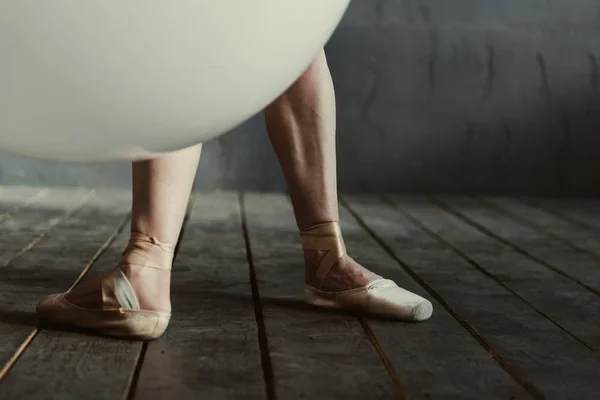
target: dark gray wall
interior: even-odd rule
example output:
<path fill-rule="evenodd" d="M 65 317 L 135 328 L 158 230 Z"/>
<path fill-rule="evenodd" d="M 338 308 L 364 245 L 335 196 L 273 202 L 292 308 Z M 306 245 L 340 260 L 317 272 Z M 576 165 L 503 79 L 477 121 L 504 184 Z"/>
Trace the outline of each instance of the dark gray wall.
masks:
<path fill-rule="evenodd" d="M 338 152 L 340 189 L 346 191 L 476 191 L 480 192 L 597 195 L 600 191 L 600 102 L 598 87 L 600 83 L 600 2 L 591 0 L 354 0 L 342 23 L 328 44 L 327 50 L 338 98 Z M 284 184 L 259 116 L 206 146 L 197 180 L 198 188 L 238 188 L 268 190 L 282 190 Z M 130 181 L 129 167 L 123 164 L 85 167 L 38 162 L 2 154 L 0 158 L 0 183 L 18 183 L 50 185 L 127 185 Z"/>

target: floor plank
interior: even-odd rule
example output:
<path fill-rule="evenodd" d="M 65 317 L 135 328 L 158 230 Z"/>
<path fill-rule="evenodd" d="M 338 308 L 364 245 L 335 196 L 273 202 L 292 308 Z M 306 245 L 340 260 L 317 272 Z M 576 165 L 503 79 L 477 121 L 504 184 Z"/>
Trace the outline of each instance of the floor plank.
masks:
<path fill-rule="evenodd" d="M 9 217 L 11 212 L 14 212 L 20 209 L 33 206 L 36 202 L 44 198 L 50 193 L 50 189 L 46 188 L 14 186 L 6 186 L 0 185 L 0 224 Z"/>
<path fill-rule="evenodd" d="M 582 223 L 538 207 L 526 206 L 507 198 L 492 206 L 461 197 L 443 197 L 454 202 L 450 212 L 417 196 L 395 196 L 401 210 L 372 197 L 350 196 L 349 209 L 341 208 L 342 227 L 350 254 L 368 267 L 433 300 L 435 309 L 432 319 L 420 325 L 368 319 L 310 308 L 303 302 L 303 264 L 301 247 L 289 200 L 283 195 L 246 195 L 241 208 L 237 193 L 198 193 L 175 264 L 172 282 L 173 320 L 164 337 L 148 344 L 45 329 L 37 330 L 34 309 L 41 296 L 68 289 L 92 258 L 96 263 L 83 279 L 94 279 L 114 267 L 127 240 L 127 212 L 131 202 L 129 190 L 50 189 L 0 186 L 0 398 L 123 399 L 269 398 L 386 399 L 392 398 L 441 399 L 595 399 L 600 391 L 600 296 L 558 273 L 544 263 L 593 278 L 598 264 L 580 256 L 596 257 L 599 230 L 584 223 L 600 216 L 600 202 L 589 200 L 547 200 L 581 219 Z M 102 247 L 114 233 L 117 240 Z M 114 230 L 121 224 L 121 235 Z"/>
<path fill-rule="evenodd" d="M 492 279 L 479 271 L 452 250 L 446 248 L 397 210 L 371 200 L 367 204 L 352 203 L 358 214 L 394 252 L 400 260 L 410 267 L 437 296 L 444 301 L 455 314 L 506 367 L 509 372 L 529 390 L 530 394 L 536 398 L 590 398 L 600 390 L 598 377 L 600 361 L 596 354 L 528 306 Z M 430 210 L 431 219 L 442 212 Z"/>
<path fill-rule="evenodd" d="M 42 198 L 50 192 L 50 189 L 45 187 L 21 186 L 17 185 L 13 186 L 4 185 L 0 185 L 0 209 L 4 209 L 7 207 L 12 208 L 16 206 L 19 207 L 33 202 L 38 198 Z"/>
<path fill-rule="evenodd" d="M 76 190 L 71 193 L 53 191 L 42 199 L 37 204 L 38 209 L 25 211 L 19 206 L 29 198 L 31 194 L 24 194 L 23 201 L 16 201 L 18 211 L 12 214 L 9 221 L 1 225 L 0 238 L 0 247 L 2 251 L 0 255 L 0 315 L 0 370 L 4 367 L 19 346 L 32 330 L 35 323 L 32 319 L 31 309 L 39 294 L 43 293 L 47 286 L 60 290 L 72 282 L 62 281 L 57 288 L 51 284 L 57 281 L 55 275 L 50 276 L 50 282 L 37 282 L 31 273 L 44 273 L 47 269 L 33 266 L 26 261 L 36 255 L 28 256 L 27 251 L 34 247 L 43 245 L 45 241 L 38 239 L 50 223 L 48 219 L 60 219 L 72 208 L 73 204 L 77 204 L 88 195 L 89 191 Z M 26 227 L 26 222 L 32 222 L 31 226 Z M 64 204 L 59 200 L 64 197 Z M 29 233 L 21 233 L 25 229 Z M 12 260 L 11 265 L 6 264 Z M 38 286 L 42 287 L 40 293 Z"/>
<path fill-rule="evenodd" d="M 0 254 L 0 270 L 9 264 L 13 259 L 45 237 L 47 233 L 92 199 L 96 193 L 88 189 L 53 189 L 44 195 L 37 198 L 35 194 L 31 196 L 25 195 L 22 202 L 11 203 L 7 201 L 9 211 L 7 216 L 0 224 L 0 246 L 3 250 Z"/>
<path fill-rule="evenodd" d="M 149 344 L 135 393 L 138 399 L 162 398 L 190 399 L 259 399 L 265 397 L 265 392 L 257 330 L 237 194 L 210 193 L 196 195 L 180 245 L 172 277 L 172 299 L 174 311 L 172 321 L 164 337 Z"/>
<path fill-rule="evenodd" d="M 482 204 L 474 204 L 471 198 L 455 196 L 443 196 L 436 199 L 456 211 L 465 210 L 462 216 L 467 218 L 469 222 L 486 231 L 487 235 L 492 236 L 558 273 L 567 277 L 600 296 L 600 268 L 594 268 L 598 263 L 597 259 L 591 255 L 572 248 L 559 240 L 554 239 L 545 234 L 523 225 L 507 217 L 501 213 Z"/>
<path fill-rule="evenodd" d="M 538 208 L 533 207 L 525 203 L 513 198 L 499 197 L 486 197 L 478 199 L 483 203 L 500 211 L 510 218 L 514 219 L 522 224 L 547 235 L 575 249 L 590 254 L 600 263 L 600 237 L 599 233 L 571 223 L 550 214 Z"/>
<path fill-rule="evenodd" d="M 478 344 L 468 332 L 433 298 L 364 230 L 347 209 L 343 208 L 340 212 L 345 241 L 350 255 L 355 259 L 379 274 L 395 281 L 406 289 L 417 293 L 431 300 L 434 305 L 434 318 L 424 323 L 412 324 L 369 319 L 368 323 L 401 378 L 406 384 L 407 391 L 411 399 L 491 399 L 530 398 L 523 388 L 499 366 L 484 348 Z M 377 227 L 377 232 L 387 231 L 402 235 L 405 227 L 381 220 L 368 211 L 372 204 L 368 198 L 350 197 L 347 200 L 351 210 L 357 209 L 361 214 L 369 214 L 369 224 Z M 471 360 L 464 364 L 465 359 Z M 381 206 L 376 202 L 376 208 Z M 461 364 L 461 368 L 454 367 Z"/>
<path fill-rule="evenodd" d="M 600 297 L 540 264 L 480 231 L 454 215 L 443 211 L 437 206 L 430 203 L 423 197 L 414 197 L 410 199 L 405 197 L 402 201 L 402 209 L 422 224 L 434 236 L 454 249 L 480 269 L 491 276 L 526 302 L 593 349 L 600 352 Z M 462 199 L 463 204 L 472 204 L 470 208 L 460 208 L 459 212 L 469 215 L 469 211 L 481 207 L 479 203 L 474 200 L 468 203 L 468 199 Z M 504 220 L 498 219 L 497 224 L 503 224 Z"/>
<path fill-rule="evenodd" d="M 596 199 L 558 199 L 536 198 L 527 197 L 522 199 L 528 204 L 541 209 L 567 221 L 575 225 L 600 232 L 600 200 Z"/>
<path fill-rule="evenodd" d="M 315 310 L 304 303 L 303 284 L 304 280 L 302 252 L 292 210 L 287 198 L 282 195 L 263 195 L 247 194 L 244 202 L 253 261 L 255 268 L 274 374 L 277 399 L 381 399 L 398 398 L 398 392 L 356 318 L 349 316 Z"/>
<path fill-rule="evenodd" d="M 18 345 L 35 326 L 35 304 L 45 295 L 66 290 L 76 279 L 110 237 L 121 227 L 123 231 L 116 241 L 102 254 L 84 281 L 99 276 L 115 265 L 128 238 L 128 230 L 125 224 L 130 202 L 129 196 L 107 192 L 98 194 L 84 207 L 62 223 L 43 241 L 14 261 L 3 272 L 0 293 L 7 295 L 1 302 L 6 309 L 2 310 L 4 328 L 1 341 L 4 361 L 9 350 L 14 351 Z M 140 343 L 96 337 L 83 334 L 41 329 L 0 383 L 0 398 L 48 398 L 47 393 L 52 393 L 52 398 L 69 399 L 108 399 L 121 398 L 126 391 L 141 347 Z"/>

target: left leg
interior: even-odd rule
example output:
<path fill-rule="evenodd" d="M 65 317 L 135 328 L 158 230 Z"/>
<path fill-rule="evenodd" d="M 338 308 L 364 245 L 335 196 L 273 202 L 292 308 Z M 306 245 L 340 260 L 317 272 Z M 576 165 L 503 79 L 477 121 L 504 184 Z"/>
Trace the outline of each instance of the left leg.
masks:
<path fill-rule="evenodd" d="M 265 110 L 265 115 L 268 133 L 286 180 L 298 227 L 302 235 L 306 270 L 307 294 L 311 303 L 329 307 L 353 308 L 361 311 L 412 320 L 428 319 L 432 312 L 431 302 L 400 288 L 365 268 L 347 255 L 338 224 L 339 220 L 337 190 L 335 136 L 336 126 L 334 89 L 323 50 L 300 78 Z M 354 289 L 343 297 L 339 292 Z"/>

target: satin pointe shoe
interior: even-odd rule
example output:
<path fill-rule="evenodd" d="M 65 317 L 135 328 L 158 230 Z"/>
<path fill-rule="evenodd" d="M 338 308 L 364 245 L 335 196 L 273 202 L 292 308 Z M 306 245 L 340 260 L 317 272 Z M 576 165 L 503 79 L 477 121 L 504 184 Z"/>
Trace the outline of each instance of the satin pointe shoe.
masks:
<path fill-rule="evenodd" d="M 316 270 L 316 278 L 320 287 L 316 287 L 306 284 L 305 289 L 306 300 L 311 305 L 324 308 L 346 310 L 377 317 L 381 317 L 413 322 L 426 320 L 431 317 L 433 310 L 432 303 L 424 298 L 418 295 L 399 287 L 395 282 L 387 279 L 377 279 L 362 287 L 341 291 L 333 292 L 321 290 L 323 284 L 333 266 L 347 253 L 338 222 L 329 222 L 316 225 L 300 232 L 303 250 L 326 252 Z"/>
<path fill-rule="evenodd" d="M 173 258 L 174 246 L 161 243 L 157 240 L 138 233 L 132 233 L 131 239 L 118 266 L 104 277 L 78 286 L 64 293 L 48 296 L 39 302 L 36 312 L 42 324 L 88 331 L 94 334 L 136 340 L 151 340 L 160 337 L 165 331 L 170 320 L 171 312 L 142 310 L 134 290 L 122 270 L 123 266 L 138 268 L 152 268 L 170 271 Z"/>

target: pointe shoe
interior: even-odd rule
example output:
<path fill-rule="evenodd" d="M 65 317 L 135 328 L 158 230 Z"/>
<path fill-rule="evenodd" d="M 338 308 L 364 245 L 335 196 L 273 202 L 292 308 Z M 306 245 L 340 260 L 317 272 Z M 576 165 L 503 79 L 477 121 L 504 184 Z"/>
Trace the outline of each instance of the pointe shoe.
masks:
<path fill-rule="evenodd" d="M 83 287 L 76 287 L 64 293 L 48 296 L 39 302 L 36 312 L 42 322 L 51 325 L 61 326 L 84 330 L 96 334 L 136 340 L 151 340 L 160 337 L 165 331 L 170 320 L 171 312 L 142 310 L 133 288 L 121 269 L 123 265 L 169 270 L 173 257 L 173 246 L 161 243 L 142 234 L 132 233 L 131 239 L 119 265 L 106 276 L 90 283 Z M 86 304 L 97 304 L 98 308 L 85 307 Z"/>
<path fill-rule="evenodd" d="M 387 279 L 378 279 L 362 287 L 337 292 L 323 291 L 321 287 L 330 271 L 340 258 L 346 254 L 346 250 L 339 225 L 336 221 L 316 225 L 301 232 L 302 245 L 304 250 L 327 251 L 317 268 L 316 278 L 319 283 L 319 288 L 306 284 L 305 289 L 306 300 L 311 305 L 319 307 L 352 311 L 372 316 L 396 319 L 406 321 L 424 321 L 431 317 L 433 310 L 432 303 L 420 296 L 397 286 L 395 282 Z"/>

